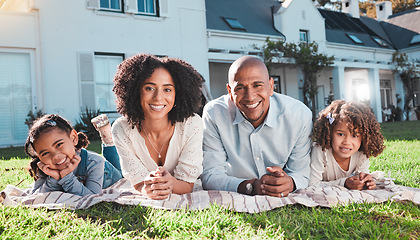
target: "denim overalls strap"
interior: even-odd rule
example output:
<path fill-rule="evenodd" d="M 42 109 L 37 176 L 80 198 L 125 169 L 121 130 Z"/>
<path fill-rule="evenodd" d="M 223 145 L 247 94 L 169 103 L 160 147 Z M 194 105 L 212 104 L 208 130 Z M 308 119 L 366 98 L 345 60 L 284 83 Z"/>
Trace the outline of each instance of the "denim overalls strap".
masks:
<path fill-rule="evenodd" d="M 77 168 L 76 175 L 79 181 L 85 184 L 87 176 L 86 175 L 87 166 L 88 158 L 88 154 L 86 149 L 81 149 L 81 156 L 80 154 L 81 159 L 80 163 L 79 163 Z"/>

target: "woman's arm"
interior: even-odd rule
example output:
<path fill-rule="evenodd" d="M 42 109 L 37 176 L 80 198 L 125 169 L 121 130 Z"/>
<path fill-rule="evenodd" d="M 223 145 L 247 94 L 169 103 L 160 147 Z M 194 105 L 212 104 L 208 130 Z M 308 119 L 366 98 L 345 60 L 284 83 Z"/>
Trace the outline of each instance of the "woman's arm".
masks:
<path fill-rule="evenodd" d="M 137 128 L 132 129 L 125 120 L 124 118 L 118 118 L 112 127 L 112 133 L 115 145 L 120 159 L 122 174 L 125 178 L 129 180 L 133 186 L 139 183 L 143 182 L 150 172 L 146 166 L 143 162 L 135 153 L 133 143 L 138 144 L 137 140 L 130 139 L 130 135 L 139 134 L 139 133 L 130 132 L 135 130 Z"/>

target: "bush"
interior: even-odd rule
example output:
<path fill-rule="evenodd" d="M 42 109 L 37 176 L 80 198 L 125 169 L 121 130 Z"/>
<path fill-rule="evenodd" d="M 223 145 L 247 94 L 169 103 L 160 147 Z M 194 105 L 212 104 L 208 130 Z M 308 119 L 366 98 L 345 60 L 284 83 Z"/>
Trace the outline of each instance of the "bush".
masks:
<path fill-rule="evenodd" d="M 43 110 L 38 110 L 35 115 L 32 111 L 32 109 L 27 115 L 28 118 L 25 119 L 25 124 L 28 126 L 29 130 L 32 126 L 34 121 L 41 117 L 45 115 L 45 111 L 44 113 Z"/>
<path fill-rule="evenodd" d="M 100 113 L 99 109 L 95 111 L 96 110 L 90 110 L 87 106 L 85 110 L 85 111 L 81 113 L 80 120 L 75 122 L 77 123 L 73 126 L 76 131 L 85 133 L 90 141 L 94 140 L 98 140 L 100 139 L 100 135 L 99 134 L 91 122 L 91 118 L 92 119 L 99 115 Z"/>

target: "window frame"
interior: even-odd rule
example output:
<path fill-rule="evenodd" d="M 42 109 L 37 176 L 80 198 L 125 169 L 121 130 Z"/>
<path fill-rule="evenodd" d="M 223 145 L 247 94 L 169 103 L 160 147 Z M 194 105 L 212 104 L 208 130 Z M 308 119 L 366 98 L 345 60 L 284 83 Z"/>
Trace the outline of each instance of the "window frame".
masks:
<path fill-rule="evenodd" d="M 145 9 L 146 9 L 146 2 L 150 0 L 136 0 L 137 2 L 137 15 L 150 16 L 154 16 L 158 17 L 160 16 L 159 12 L 159 1 L 157 0 L 151 0 L 153 4 L 154 13 L 142 12 L 140 11 L 139 6 L 139 1 L 143 1 Z"/>
<path fill-rule="evenodd" d="M 101 0 L 99 0 L 99 10 L 102 11 L 108 12 L 123 13 L 125 12 L 124 7 L 124 3 L 125 5 L 124 1 L 126 0 L 118 0 L 120 5 L 120 9 L 117 9 L 111 8 L 111 1 L 113 0 L 108 0 L 109 4 L 110 7 L 106 8 L 107 7 L 102 7 L 101 4 Z"/>
<path fill-rule="evenodd" d="M 95 98 L 95 104 L 97 110 L 98 108 L 101 113 L 115 113 L 117 112 L 116 109 L 102 109 L 97 99 L 98 95 L 98 86 L 111 86 L 115 84 L 112 81 L 109 83 L 98 82 L 98 79 L 96 73 L 96 69 L 94 72 L 94 81 L 93 81 L 95 92 L 94 90 Z M 125 60 L 125 54 L 123 53 L 102 52 L 94 52 L 93 56 L 94 62 L 94 66 L 96 63 L 96 57 L 100 56 L 107 57 L 121 57 L 121 62 Z"/>
<path fill-rule="evenodd" d="M 355 35 L 347 33 L 346 34 L 353 42 L 357 44 L 364 45 L 364 42 L 359 38 Z"/>
<path fill-rule="evenodd" d="M 303 42 L 309 44 L 309 30 L 300 29 L 299 32 L 299 42 Z M 302 36 L 303 33 L 305 35 L 305 39 L 303 41 L 301 37 Z"/>
<path fill-rule="evenodd" d="M 222 18 L 229 27 L 234 30 L 241 30 L 246 31 L 246 29 L 237 19 L 228 17 L 222 17 Z"/>

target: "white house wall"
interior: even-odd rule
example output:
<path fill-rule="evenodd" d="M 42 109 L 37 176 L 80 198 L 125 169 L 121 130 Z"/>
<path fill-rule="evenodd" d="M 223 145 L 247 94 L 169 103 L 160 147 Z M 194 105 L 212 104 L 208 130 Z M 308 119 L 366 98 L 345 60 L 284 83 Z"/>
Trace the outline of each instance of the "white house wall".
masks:
<path fill-rule="evenodd" d="M 298 43 L 300 39 L 299 38 L 299 30 L 308 30 L 308 38 L 309 42 L 315 41 L 319 46 L 320 52 L 324 52 L 326 43 L 325 32 L 324 20 L 320 13 L 311 0 L 288 0 L 283 3 L 281 8 L 274 15 L 274 22 L 275 26 L 280 32 L 286 36 L 286 41 Z"/>
<path fill-rule="evenodd" d="M 188 0 L 169 1 L 169 17 L 165 18 L 150 17 L 121 13 L 114 13 L 87 9 L 85 1 L 62 1 L 44 0 L 37 3 L 40 10 L 40 21 L 42 41 L 42 54 L 46 96 L 45 110 L 62 114 L 66 117 L 73 120 L 78 118 L 81 106 L 78 93 L 79 86 L 78 79 L 77 53 L 87 51 L 113 53 L 122 53 L 129 57 L 135 54 L 143 52 L 181 58 L 191 63 L 208 80 L 208 67 L 206 59 L 207 49 L 205 35 L 205 16 L 204 1 Z M 184 27 L 188 27 L 190 34 L 186 34 Z M 69 93 L 64 98 L 62 89 Z M 194 39 L 194 44 L 190 44 L 190 39 Z"/>
<path fill-rule="evenodd" d="M 42 109 L 47 113 L 58 113 L 62 115 L 73 123 L 78 120 L 82 109 L 81 105 L 78 58 L 78 54 L 82 52 L 99 52 L 124 54 L 126 58 L 141 52 L 180 58 L 192 64 L 206 80 L 208 85 L 209 76 L 207 50 L 205 7 L 205 0 L 168 0 L 168 14 L 164 17 L 153 17 L 136 15 L 128 13 L 118 13 L 101 11 L 87 8 L 87 2 L 83 0 L 74 1 L 56 0 L 34 0 L 33 8 L 26 12 L 0 11 L 0 21 L 5 24 L 0 24 L 0 49 L 27 49 L 32 51 L 34 84 L 35 92 L 39 98 L 34 100 L 39 102 L 38 109 Z"/>

